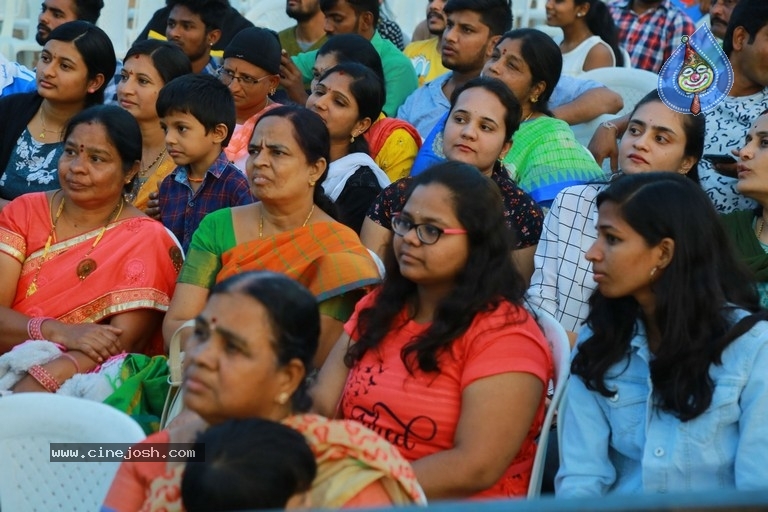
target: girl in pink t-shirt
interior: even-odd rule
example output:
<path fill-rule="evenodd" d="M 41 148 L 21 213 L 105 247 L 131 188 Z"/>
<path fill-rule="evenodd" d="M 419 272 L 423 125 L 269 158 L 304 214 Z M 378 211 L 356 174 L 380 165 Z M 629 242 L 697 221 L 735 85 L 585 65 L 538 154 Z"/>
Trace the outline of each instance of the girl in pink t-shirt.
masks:
<path fill-rule="evenodd" d="M 552 375 L 552 361 L 547 342 L 534 320 L 521 306 L 526 284 L 512 262 L 509 232 L 504 223 L 501 195 L 495 185 L 469 164 L 447 161 L 424 172 L 412 180 L 403 210 L 391 219 L 395 238 L 386 259 L 387 273 L 381 287 L 361 300 L 321 371 L 313 394 L 318 412 L 356 420 L 382 435 L 412 463 L 418 479 L 429 499 L 473 497 L 498 498 L 525 495 L 543 415 L 547 384 Z M 467 152 L 484 143 L 493 135 L 484 116 L 465 112 Z"/>

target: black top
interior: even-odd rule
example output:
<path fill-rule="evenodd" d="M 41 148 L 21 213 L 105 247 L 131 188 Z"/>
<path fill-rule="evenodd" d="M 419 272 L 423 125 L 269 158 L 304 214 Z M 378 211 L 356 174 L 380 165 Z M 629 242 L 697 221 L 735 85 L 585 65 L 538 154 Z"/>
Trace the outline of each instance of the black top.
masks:
<path fill-rule="evenodd" d="M 0 174 L 2 174 L 7 166 L 12 153 L 15 149 L 17 140 L 39 108 L 44 99 L 35 92 L 26 93 L 19 93 L 10 95 L 0 98 L 0 120 L 2 120 L 3 126 L 0 132 Z"/>
<path fill-rule="evenodd" d="M 339 213 L 339 221 L 354 230 L 359 234 L 367 211 L 382 190 L 372 170 L 366 166 L 361 166 L 353 175 L 349 177 L 341 193 L 335 202 Z"/>

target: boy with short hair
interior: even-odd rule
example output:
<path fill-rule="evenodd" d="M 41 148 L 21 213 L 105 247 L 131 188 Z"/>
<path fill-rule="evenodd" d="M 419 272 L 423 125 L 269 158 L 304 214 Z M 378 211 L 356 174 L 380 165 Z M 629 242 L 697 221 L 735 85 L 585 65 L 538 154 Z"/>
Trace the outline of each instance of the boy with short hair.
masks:
<path fill-rule="evenodd" d="M 208 213 L 222 208 L 252 203 L 253 199 L 247 179 L 239 169 L 229 162 L 223 150 L 229 141 L 235 125 L 236 116 L 233 98 L 228 88 L 214 76 L 189 74 L 173 79 L 160 90 L 156 106 L 165 137 L 167 151 L 178 167 L 161 182 L 159 189 L 160 221 L 176 235 L 186 253 L 193 234 L 203 217 Z"/>

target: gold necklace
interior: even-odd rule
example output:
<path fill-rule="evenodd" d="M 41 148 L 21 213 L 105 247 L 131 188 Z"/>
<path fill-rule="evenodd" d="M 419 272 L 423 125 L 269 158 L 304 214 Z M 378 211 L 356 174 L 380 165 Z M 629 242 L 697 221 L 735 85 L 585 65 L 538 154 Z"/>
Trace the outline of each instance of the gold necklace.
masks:
<path fill-rule="evenodd" d="M 39 138 L 44 140 L 45 138 L 45 134 L 46 132 L 55 133 L 59 133 L 60 135 L 60 131 L 47 129 L 46 126 L 44 116 L 44 108 L 41 104 L 40 111 L 40 118 L 42 130 L 39 135 Z"/>
<path fill-rule="evenodd" d="M 759 227 L 756 228 L 756 237 L 758 241 L 760 241 L 760 237 L 762 233 L 765 222 L 763 217 L 761 216 L 759 220 Z"/>
<path fill-rule="evenodd" d="M 109 216 L 105 225 L 101 229 L 87 253 L 83 257 L 76 268 L 76 273 L 81 282 L 86 278 L 96 269 L 97 265 L 95 261 L 88 257 L 102 238 L 110 224 L 119 218 L 124 206 L 124 200 L 121 196 L 118 203 Z"/>
<path fill-rule="evenodd" d="M 50 212 L 52 222 L 52 226 L 45 244 L 43 254 L 41 258 L 41 261 L 26 292 L 26 298 L 32 295 L 38 290 L 37 282 L 40 271 L 43 265 L 47 260 L 53 238 L 55 234 L 55 229 L 58 221 L 63 211 L 64 202 L 63 198 L 54 217 L 52 209 L 57 195 L 60 191 L 56 191 L 51 199 Z"/>
<path fill-rule="evenodd" d="M 148 171 L 161 161 L 166 154 L 167 150 L 167 147 L 164 147 L 163 149 L 155 159 L 152 163 L 140 170 L 139 175 L 142 178 L 146 176 Z"/>
<path fill-rule="evenodd" d="M 86 278 L 96 269 L 97 265 L 95 261 L 88 257 L 96 246 L 100 241 L 109 225 L 119 217 L 122 211 L 124 203 L 122 196 L 119 202 L 110 214 L 105 225 L 101 229 L 90 248 L 80 261 L 76 268 L 77 277 L 82 281 Z M 37 281 L 42 267 L 49 259 L 50 248 L 55 235 L 55 231 L 58 221 L 62 214 L 64 209 L 64 197 L 61 202 L 53 219 L 51 229 L 45 245 L 40 264 L 36 270 L 34 277 L 27 290 L 26 295 L 28 297 L 34 294 L 38 290 Z M 55 201 L 55 198 L 59 191 L 54 194 L 51 203 L 51 209 Z"/>
<path fill-rule="evenodd" d="M 527 121 L 532 117 L 533 113 L 533 111 L 531 111 L 522 121 L 522 122 L 526 122 Z"/>
<path fill-rule="evenodd" d="M 259 203 L 260 205 L 259 233 L 259 239 L 263 239 L 263 224 L 264 214 L 263 203 Z M 314 211 L 315 207 L 314 202 L 312 207 L 301 227 L 305 227 Z"/>

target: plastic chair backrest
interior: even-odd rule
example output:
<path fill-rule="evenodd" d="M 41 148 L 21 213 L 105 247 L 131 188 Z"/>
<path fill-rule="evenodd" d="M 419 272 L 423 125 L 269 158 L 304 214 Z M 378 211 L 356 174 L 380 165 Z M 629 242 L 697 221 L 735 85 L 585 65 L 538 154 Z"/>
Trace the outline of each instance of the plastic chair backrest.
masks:
<path fill-rule="evenodd" d="M 282 0 L 259 0 L 251 5 L 246 14 L 245 17 L 257 26 L 266 27 L 278 32 L 284 29 L 295 25 L 295 20 L 288 17 L 285 11 L 286 2 Z"/>
<path fill-rule="evenodd" d="M 108 34 L 112 42 L 117 59 L 122 59 L 126 52 L 130 43 L 129 38 L 128 19 L 129 21 L 129 0 L 108 0 L 108 2 L 102 10 L 96 24 Z"/>
<path fill-rule="evenodd" d="M 85 399 L 46 393 L 19 393 L 0 398 L 0 462 L 0 509 L 10 511 L 49 511 L 98 510 L 104 499 L 120 462 L 89 461 L 77 462 L 51 462 L 50 443 L 135 443 L 147 437 L 138 423 L 122 412 L 105 404 Z"/>
<path fill-rule="evenodd" d="M 403 33 L 409 40 L 415 28 L 421 21 L 425 19 L 428 2 L 425 0 L 386 0 L 386 10 L 392 15 L 392 19 L 399 25 Z"/>
<path fill-rule="evenodd" d="M 539 309 L 532 308 L 533 314 L 549 343 L 553 358 L 554 368 L 554 392 L 547 408 L 541 432 L 538 441 L 527 495 L 529 499 L 539 497 L 541 490 L 541 486 L 550 431 L 558 406 L 563 396 L 570 371 L 570 344 L 568 336 L 564 328 L 551 314 Z"/>
<path fill-rule="evenodd" d="M 621 95 L 624 101 L 624 107 L 614 116 L 618 117 L 629 113 L 640 99 L 657 87 L 658 81 L 658 74 L 645 70 L 630 68 L 605 67 L 591 70 L 586 72 L 579 77 L 585 79 L 593 80 L 603 84 L 612 90 Z"/>
<path fill-rule="evenodd" d="M 602 122 L 622 116 L 632 111 L 636 103 L 647 94 L 657 87 L 658 75 L 650 71 L 633 68 L 621 67 L 605 67 L 591 70 L 583 73 L 579 78 L 593 80 L 603 84 L 621 96 L 624 104 L 621 110 L 615 114 L 604 114 L 589 122 L 571 126 L 576 138 L 582 145 L 587 146 L 596 129 Z M 607 172 L 611 170 L 604 167 Z"/>
<path fill-rule="evenodd" d="M 17 17 L 18 9 L 16 2 L 9 0 L 4 0 L 2 11 L 2 26 L 0 29 L 0 37 L 12 37 L 14 28 L 15 21 Z"/>

